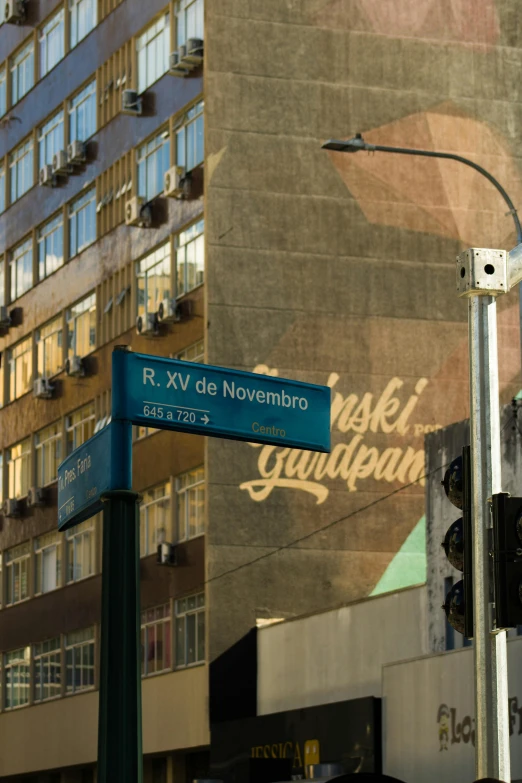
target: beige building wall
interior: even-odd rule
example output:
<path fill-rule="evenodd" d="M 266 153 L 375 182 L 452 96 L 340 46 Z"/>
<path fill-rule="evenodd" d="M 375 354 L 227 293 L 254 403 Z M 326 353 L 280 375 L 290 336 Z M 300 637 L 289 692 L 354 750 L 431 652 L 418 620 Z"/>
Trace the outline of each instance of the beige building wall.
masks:
<path fill-rule="evenodd" d="M 95 691 L 0 714 L 0 777 L 93 763 L 97 760 L 98 724 L 98 692 Z M 143 718 L 143 754 L 163 753 L 209 745 L 208 700 L 208 678 L 206 665 L 142 680 Z"/>

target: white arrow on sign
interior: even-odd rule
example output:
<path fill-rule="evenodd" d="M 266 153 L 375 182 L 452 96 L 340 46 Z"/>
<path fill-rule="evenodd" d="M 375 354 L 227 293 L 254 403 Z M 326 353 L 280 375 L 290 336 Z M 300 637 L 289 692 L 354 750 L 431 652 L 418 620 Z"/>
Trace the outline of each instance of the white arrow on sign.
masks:
<path fill-rule="evenodd" d="M 202 420 L 204 424 L 207 424 L 209 421 L 210 420 L 208 416 L 206 414 L 202 417 L 201 421 Z"/>

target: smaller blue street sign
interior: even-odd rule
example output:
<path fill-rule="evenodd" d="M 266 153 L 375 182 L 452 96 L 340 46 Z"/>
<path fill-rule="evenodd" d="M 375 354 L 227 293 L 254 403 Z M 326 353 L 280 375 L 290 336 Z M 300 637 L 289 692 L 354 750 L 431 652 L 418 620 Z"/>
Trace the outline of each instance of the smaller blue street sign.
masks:
<path fill-rule="evenodd" d="M 97 513 L 102 507 L 101 495 L 105 492 L 114 489 L 131 489 L 131 427 L 122 422 L 113 421 L 79 447 L 58 466 L 58 530 L 64 530 L 70 528 Z"/>
<path fill-rule="evenodd" d="M 112 420 L 125 420 L 134 424 L 218 437 L 325 452 L 330 452 L 330 425 L 331 391 L 329 387 L 220 367 L 125 351 L 113 351 Z"/>

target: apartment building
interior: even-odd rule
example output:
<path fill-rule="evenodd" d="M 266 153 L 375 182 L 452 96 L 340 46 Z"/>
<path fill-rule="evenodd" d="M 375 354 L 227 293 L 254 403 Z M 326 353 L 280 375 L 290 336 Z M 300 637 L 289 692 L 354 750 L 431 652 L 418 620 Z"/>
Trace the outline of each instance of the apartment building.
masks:
<path fill-rule="evenodd" d="M 109 421 L 111 351 L 119 343 L 134 350 L 327 384 L 332 388 L 332 452 L 329 456 L 137 427 L 133 449 L 133 486 L 141 495 L 143 721 L 146 782 L 186 781 L 209 774 L 208 665 L 240 641 L 258 621 L 313 612 L 425 579 L 423 434 L 467 416 L 466 307 L 454 294 L 454 256 L 467 245 L 510 247 L 515 243 L 510 214 L 488 182 L 477 173 L 435 161 L 324 152 L 321 142 L 361 131 L 369 141 L 450 150 L 476 159 L 502 181 L 515 203 L 521 201 L 518 63 L 522 44 L 514 1 L 475 0 L 471 16 L 464 0 L 456 0 L 445 17 L 433 0 L 389 4 L 385 13 L 379 0 L 206 0 L 66 0 L 8 0 L 0 33 L 0 448 L 2 493 L 0 639 L 0 780 L 87 781 L 95 779 L 102 521 L 96 517 L 65 533 L 57 533 L 56 472 L 60 460 Z M 517 303 L 506 296 L 499 317 L 502 400 L 507 403 L 521 386 Z M 156 546 L 165 540 L 177 548 L 176 567 L 156 563 Z"/>

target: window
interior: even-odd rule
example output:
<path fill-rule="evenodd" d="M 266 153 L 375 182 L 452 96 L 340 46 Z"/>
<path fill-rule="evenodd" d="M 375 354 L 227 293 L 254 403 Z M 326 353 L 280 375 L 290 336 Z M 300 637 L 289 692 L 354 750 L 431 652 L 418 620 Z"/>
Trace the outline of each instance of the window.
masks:
<path fill-rule="evenodd" d="M 68 356 L 78 355 L 82 357 L 94 350 L 96 343 L 96 300 L 95 293 L 94 293 L 75 304 L 66 312 L 67 328 L 68 350 Z"/>
<path fill-rule="evenodd" d="M 8 451 L 8 497 L 17 499 L 26 496 L 30 483 L 30 468 L 31 446 L 31 439 L 27 438 L 11 447 Z"/>
<path fill-rule="evenodd" d="M 201 340 L 188 347 L 178 354 L 175 358 L 182 360 L 198 363 L 204 363 L 204 342 L 205 341 Z"/>
<path fill-rule="evenodd" d="M 7 75 L 5 66 L 0 68 L 0 116 L 5 115 L 7 108 Z"/>
<path fill-rule="evenodd" d="M 11 303 L 32 287 L 33 281 L 33 245 L 32 238 L 29 237 L 12 250 L 9 255 L 9 259 L 11 290 Z"/>
<path fill-rule="evenodd" d="M 66 582 L 69 583 L 75 582 L 90 576 L 94 573 L 95 541 L 95 517 L 92 517 L 66 531 L 66 543 L 67 559 Z"/>
<path fill-rule="evenodd" d="M 61 658 L 60 637 L 52 639 L 33 645 L 34 696 L 34 701 L 39 702 L 58 697 L 61 695 Z"/>
<path fill-rule="evenodd" d="M 64 56 L 64 11 L 63 6 L 59 11 L 52 16 L 42 27 L 39 34 L 40 58 L 40 78 L 43 78 Z"/>
<path fill-rule="evenodd" d="M 60 422 L 57 422 L 42 429 L 35 434 L 36 468 L 36 482 L 38 487 L 45 486 L 57 480 L 57 472 L 58 466 L 62 460 L 62 431 Z"/>
<path fill-rule="evenodd" d="M 29 703 L 30 671 L 30 647 L 24 647 L 4 654 L 4 671 L 5 693 L 5 709 L 11 709 L 25 705 Z"/>
<path fill-rule="evenodd" d="M 63 243 L 63 216 L 61 212 L 37 230 L 38 260 L 38 272 L 39 280 L 43 280 L 64 264 Z"/>
<path fill-rule="evenodd" d="M 94 687 L 94 627 L 65 635 L 66 677 L 66 693 L 75 693 L 90 688 Z"/>
<path fill-rule="evenodd" d="M 11 605 L 23 601 L 29 597 L 29 574 L 30 554 L 29 541 L 4 551 L 4 559 L 6 594 L 5 605 Z"/>
<path fill-rule="evenodd" d="M 15 104 L 34 86 L 34 42 L 31 38 L 26 45 L 21 48 L 10 60 L 11 80 L 11 105 Z"/>
<path fill-rule="evenodd" d="M 178 541 L 188 540 L 205 532 L 205 503 L 204 466 L 179 476 L 176 483 Z"/>
<path fill-rule="evenodd" d="M 39 169 L 47 164 L 52 165 L 54 155 L 60 150 L 64 149 L 64 114 L 63 110 L 56 114 L 39 128 L 38 133 L 38 143 Z"/>
<path fill-rule="evenodd" d="M 170 242 L 169 241 L 136 263 L 137 274 L 137 297 L 138 315 L 144 316 L 148 313 L 157 312 L 161 301 L 171 296 L 171 265 Z"/>
<path fill-rule="evenodd" d="M 169 15 L 167 12 L 150 25 L 143 34 L 138 37 L 137 44 L 138 88 L 140 94 L 167 72 L 169 65 L 170 41 Z"/>
<path fill-rule="evenodd" d="M 145 610 L 141 614 L 141 670 L 142 676 L 147 676 L 171 669 L 171 628 L 170 607 L 168 603 L 163 605 Z"/>
<path fill-rule="evenodd" d="M 2 160 L 0 163 L 0 213 L 5 211 L 6 203 L 6 193 L 5 191 L 6 187 L 5 166 Z"/>
<path fill-rule="evenodd" d="M 10 203 L 14 203 L 18 199 L 22 197 L 33 185 L 34 181 L 33 176 L 33 141 L 31 137 L 9 155 L 10 179 Z"/>
<path fill-rule="evenodd" d="M 176 165 L 184 167 L 186 171 L 190 171 L 204 161 L 204 117 L 203 113 L 204 105 L 204 101 L 200 101 L 188 110 L 183 120 L 183 123 L 176 132 Z"/>
<path fill-rule="evenodd" d="M 70 20 L 70 44 L 71 48 L 77 45 L 97 24 L 97 5 L 96 0 L 69 0 Z"/>
<path fill-rule="evenodd" d="M 204 5 L 203 0 L 179 0 L 176 5 L 175 11 L 176 15 L 176 38 L 177 48 L 185 44 L 188 39 L 193 38 L 203 39 L 204 35 Z"/>
<path fill-rule="evenodd" d="M 44 535 L 38 537 L 34 539 L 35 557 L 35 594 L 39 594 L 49 592 L 56 589 L 60 586 L 61 566 L 61 534 L 57 531 L 53 531 Z"/>
<path fill-rule="evenodd" d="M 140 508 L 140 547 L 141 557 L 156 553 L 157 545 L 165 540 L 167 531 L 170 527 L 170 481 L 143 492 L 143 498 Z"/>
<path fill-rule="evenodd" d="M 69 101 L 69 143 L 76 140 L 85 141 L 91 137 L 96 131 L 96 80 L 94 79 Z"/>
<path fill-rule="evenodd" d="M 11 402 L 20 397 L 31 390 L 32 384 L 32 341 L 30 336 L 19 343 L 12 348 L 8 350 L 9 382 L 9 401 Z"/>
<path fill-rule="evenodd" d="M 178 235 L 176 257 L 176 297 L 181 296 L 204 282 L 204 221 L 200 220 Z"/>
<path fill-rule="evenodd" d="M 66 451 L 68 456 L 73 451 L 84 443 L 94 434 L 95 420 L 95 409 L 94 402 L 91 402 L 66 417 Z"/>
<path fill-rule="evenodd" d="M 164 173 L 168 170 L 170 163 L 170 147 L 169 132 L 167 128 L 145 144 L 138 148 L 137 162 L 138 166 L 138 195 L 149 201 L 163 191 L 164 187 Z"/>
<path fill-rule="evenodd" d="M 204 593 L 176 601 L 175 633 L 176 637 L 176 668 L 187 666 L 205 661 L 205 626 Z"/>
<path fill-rule="evenodd" d="M 63 360 L 62 317 L 58 316 L 47 324 L 39 329 L 36 333 L 37 363 L 37 373 L 38 377 L 50 378 L 63 369 Z"/>
<path fill-rule="evenodd" d="M 73 201 L 69 206 L 69 258 L 75 256 L 96 239 L 96 219 L 95 188 L 92 188 L 81 196 Z"/>

